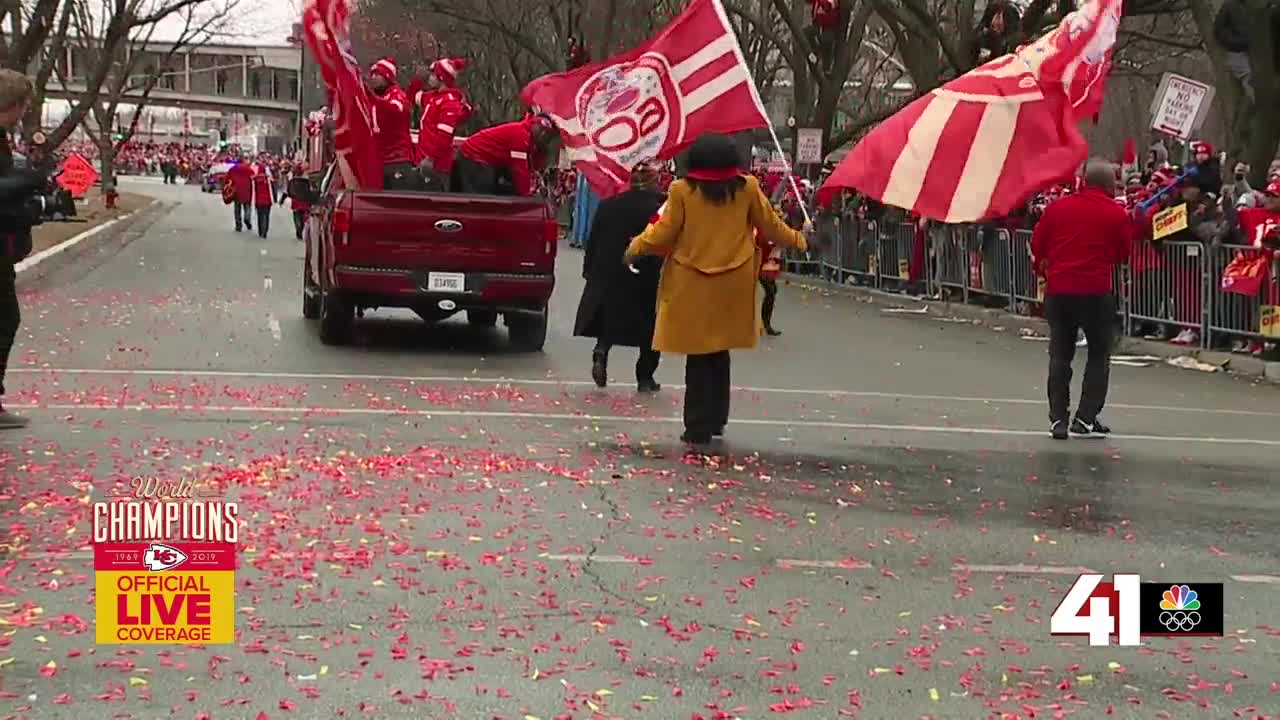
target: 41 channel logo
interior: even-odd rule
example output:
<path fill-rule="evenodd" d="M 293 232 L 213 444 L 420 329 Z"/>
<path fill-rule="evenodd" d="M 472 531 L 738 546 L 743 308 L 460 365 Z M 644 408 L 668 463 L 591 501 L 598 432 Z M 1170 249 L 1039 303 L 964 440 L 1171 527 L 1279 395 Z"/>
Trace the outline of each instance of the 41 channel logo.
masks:
<path fill-rule="evenodd" d="M 1102 574 L 1081 574 L 1050 617 L 1050 633 L 1055 636 L 1087 636 L 1091 646 L 1108 646 L 1114 635 L 1119 646 L 1139 646 L 1143 637 L 1221 637 L 1224 633 L 1224 587 L 1222 583 L 1143 583 L 1138 574 L 1115 574 L 1111 582 L 1104 582 Z"/>

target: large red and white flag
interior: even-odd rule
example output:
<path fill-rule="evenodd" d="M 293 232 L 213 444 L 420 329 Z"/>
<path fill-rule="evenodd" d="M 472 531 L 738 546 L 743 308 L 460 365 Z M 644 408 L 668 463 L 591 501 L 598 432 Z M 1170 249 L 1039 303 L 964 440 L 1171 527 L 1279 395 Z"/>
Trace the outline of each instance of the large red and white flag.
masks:
<path fill-rule="evenodd" d="M 957 224 L 1006 215 L 1035 192 L 1074 173 L 1087 156 L 1088 146 L 1076 123 L 1094 116 L 1100 110 L 1121 15 L 1122 0 L 1086 0 L 1079 10 L 1068 15 L 1056 29 L 1010 55 L 1000 57 L 919 98 L 868 134 L 844 159 L 820 190 L 819 201 L 826 202 L 838 189 L 854 188 L 889 205 L 908 209 L 924 217 Z"/>
<path fill-rule="evenodd" d="M 373 137 L 370 105 L 359 65 L 351 49 L 349 32 L 350 10 L 347 0 L 307 0 L 303 12 L 303 23 L 306 41 L 314 55 L 328 89 L 332 116 L 335 126 L 334 147 L 339 159 L 344 160 L 359 188 L 380 188 L 382 183 L 381 163 Z"/>
<path fill-rule="evenodd" d="M 629 52 L 572 71 L 545 76 L 531 82 L 520 95 L 523 101 L 551 115 L 558 125 L 566 152 L 596 193 L 607 197 L 628 186 L 631 168 L 639 162 L 672 157 L 704 132 L 730 133 L 769 125 L 766 113 L 720 0 L 692 0 L 685 10 L 651 40 Z"/>

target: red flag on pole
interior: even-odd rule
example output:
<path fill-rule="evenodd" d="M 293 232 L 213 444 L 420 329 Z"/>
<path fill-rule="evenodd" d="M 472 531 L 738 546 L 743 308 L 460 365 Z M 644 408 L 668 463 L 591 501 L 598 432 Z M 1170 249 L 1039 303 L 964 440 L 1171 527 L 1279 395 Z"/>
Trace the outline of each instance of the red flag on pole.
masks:
<path fill-rule="evenodd" d="M 854 188 L 889 205 L 909 209 L 924 217 L 957 224 L 1006 215 L 1032 194 L 1075 171 L 1086 158 L 1089 149 L 1076 123 L 1099 112 L 1121 14 L 1122 0 L 1087 0 L 1079 10 L 1068 15 L 1058 28 L 1012 54 L 1000 57 L 921 97 L 873 130 L 843 160 L 820 190 L 819 200 L 826 203 L 839 188 Z"/>
<path fill-rule="evenodd" d="M 706 132 L 728 133 L 768 126 L 766 113 L 720 0 L 695 0 L 650 41 L 624 54 L 568 72 L 549 75 L 532 81 L 522 92 L 522 100 L 551 115 L 559 127 L 566 152 L 596 193 L 607 197 L 628 186 L 631 168 L 641 161 L 670 158 Z"/>
<path fill-rule="evenodd" d="M 359 65 L 351 49 L 349 37 L 350 11 L 347 0 L 307 0 L 303 13 L 305 39 L 316 59 L 327 87 L 335 126 L 334 147 L 339 159 L 344 161 L 360 188 L 380 188 L 382 183 L 381 163 L 373 137 L 370 106 Z"/>

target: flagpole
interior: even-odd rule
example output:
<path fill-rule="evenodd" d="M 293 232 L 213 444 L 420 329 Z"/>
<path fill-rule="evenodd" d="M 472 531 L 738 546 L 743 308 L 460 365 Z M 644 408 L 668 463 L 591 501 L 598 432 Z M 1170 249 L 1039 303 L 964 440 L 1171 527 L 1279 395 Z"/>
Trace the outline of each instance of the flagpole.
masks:
<path fill-rule="evenodd" d="M 761 115 L 765 120 L 775 147 L 782 159 L 788 181 L 798 201 L 807 225 L 811 225 L 812 221 L 797 184 L 790 164 L 782 147 L 778 136 L 768 116 L 750 68 L 746 60 L 736 33 L 720 0 L 711 0 L 722 22 L 734 40 L 734 51 L 738 61 L 748 78 L 750 91 Z"/>

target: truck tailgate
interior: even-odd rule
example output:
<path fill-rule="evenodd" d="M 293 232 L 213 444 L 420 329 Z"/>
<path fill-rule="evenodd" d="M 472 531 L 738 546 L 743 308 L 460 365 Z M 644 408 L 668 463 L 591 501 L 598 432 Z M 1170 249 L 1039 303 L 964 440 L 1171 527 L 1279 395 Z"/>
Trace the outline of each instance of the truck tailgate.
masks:
<path fill-rule="evenodd" d="M 543 199 L 439 193 L 379 191 L 349 193 L 338 202 L 350 212 L 350 228 L 346 246 L 337 247 L 337 256 L 358 264 L 395 268 L 465 272 L 546 273 L 553 272 L 557 229 Z"/>

